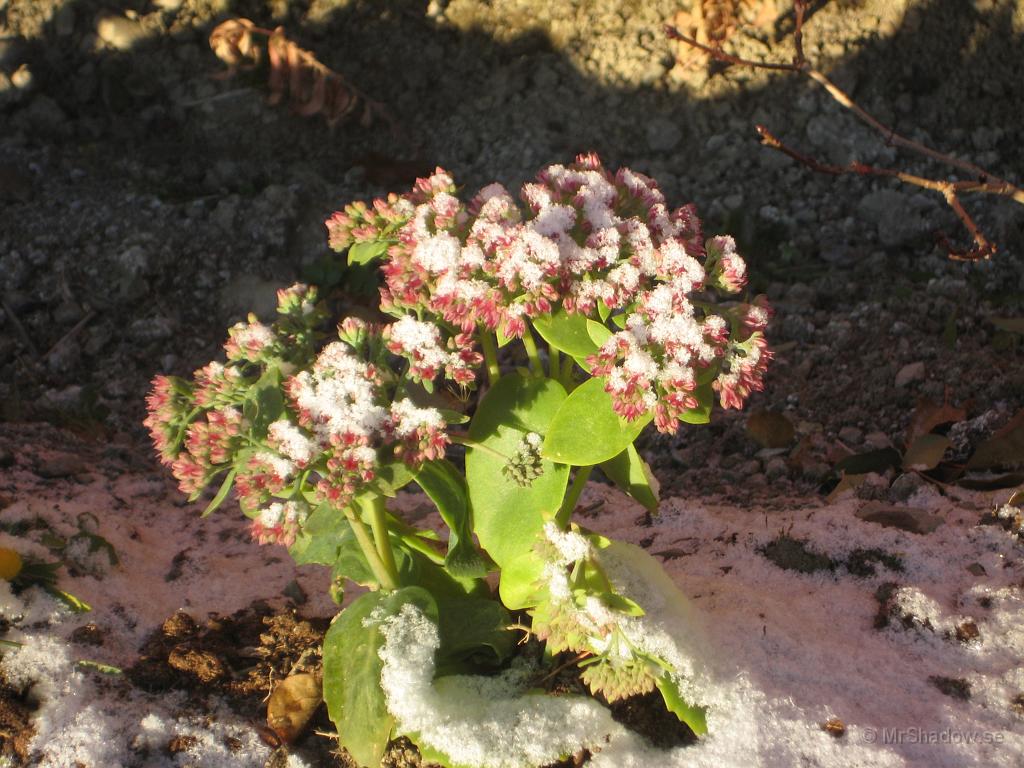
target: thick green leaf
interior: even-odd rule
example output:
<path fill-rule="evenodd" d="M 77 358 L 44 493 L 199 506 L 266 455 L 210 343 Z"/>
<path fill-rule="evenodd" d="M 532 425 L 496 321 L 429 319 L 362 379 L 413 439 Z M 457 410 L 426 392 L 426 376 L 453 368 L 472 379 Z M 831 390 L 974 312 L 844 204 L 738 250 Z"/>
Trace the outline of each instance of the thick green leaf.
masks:
<path fill-rule="evenodd" d="M 487 573 L 486 563 L 474 545 L 472 537 L 472 525 L 468 498 L 464 478 L 451 462 L 442 459 L 425 463 L 416 475 L 416 481 L 437 507 L 449 530 L 448 552 L 445 562 L 448 571 L 456 576 L 483 578 Z"/>
<path fill-rule="evenodd" d="M 394 497 L 400 489 L 412 481 L 416 476 L 404 461 L 397 459 L 381 464 L 375 471 L 375 477 L 372 485 L 380 494 L 390 497 Z"/>
<path fill-rule="evenodd" d="M 602 322 L 606 322 L 611 314 L 611 309 L 607 306 L 603 300 L 598 299 L 597 306 L 599 316 Z"/>
<path fill-rule="evenodd" d="M 659 504 L 659 486 L 648 465 L 638 453 L 633 445 L 629 445 L 624 451 L 613 458 L 600 464 L 601 470 L 615 485 L 650 511 L 656 511 Z"/>
<path fill-rule="evenodd" d="M 236 471 L 233 467 L 227 474 L 220 488 L 217 493 L 202 513 L 201 517 L 207 517 L 220 507 L 227 497 L 233 485 L 236 474 Z"/>
<path fill-rule="evenodd" d="M 310 515 L 289 551 L 297 565 L 318 564 L 331 566 L 335 579 L 347 579 L 363 586 L 375 585 L 377 581 L 357 541 L 349 523 L 342 511 L 325 503 L 318 506 Z"/>
<path fill-rule="evenodd" d="M 710 416 L 714 402 L 714 392 L 710 383 L 706 383 L 699 386 L 696 391 L 696 395 L 700 403 L 696 408 L 685 411 L 679 417 L 682 422 L 696 425 L 705 424 L 710 422 Z"/>
<path fill-rule="evenodd" d="M 664 675 L 656 680 L 656 685 L 663 698 L 667 708 L 681 721 L 690 727 L 697 736 L 704 736 L 708 730 L 706 720 L 706 710 L 701 707 L 688 704 L 682 697 L 679 691 L 678 686 L 669 676 Z"/>
<path fill-rule="evenodd" d="M 511 655 L 515 645 L 515 635 L 507 628 L 512 622 L 510 615 L 503 605 L 493 598 L 470 597 L 452 598 L 438 598 L 441 644 L 437 675 L 475 672 L 480 665 L 492 668 L 501 664 Z"/>
<path fill-rule="evenodd" d="M 269 425 L 280 418 L 284 410 L 284 398 L 281 388 L 281 370 L 276 366 L 270 366 L 250 389 L 246 400 L 243 406 L 243 414 L 250 424 L 253 433 L 258 439 L 266 436 Z"/>
<path fill-rule="evenodd" d="M 362 595 L 338 616 L 326 634 L 323 645 L 323 693 L 330 717 L 338 731 L 339 743 L 346 748 L 358 764 L 367 768 L 377 768 L 392 735 L 394 720 L 388 711 L 380 682 L 383 663 L 378 653 L 385 640 L 379 628 L 381 619 L 396 615 L 405 604 L 413 603 L 437 622 L 437 607 L 431 595 L 420 587 L 406 587 L 390 593 L 373 592 Z"/>
<path fill-rule="evenodd" d="M 521 553 L 513 558 L 502 568 L 499 586 L 499 595 L 503 604 L 511 610 L 519 610 L 536 606 L 544 597 L 544 590 L 540 580 L 544 574 L 545 562 L 531 550 Z"/>
<path fill-rule="evenodd" d="M 385 254 L 390 244 L 388 241 L 383 241 L 376 240 L 357 243 L 351 246 L 348 252 L 348 262 L 350 265 L 357 264 L 366 264 L 376 259 Z"/>
<path fill-rule="evenodd" d="M 588 334 L 594 344 L 599 348 L 610 338 L 615 334 L 603 324 L 592 320 L 587 320 L 587 328 Z"/>
<path fill-rule="evenodd" d="M 544 378 L 528 377 L 513 373 L 503 377 L 483 398 L 470 425 L 469 438 L 483 446 L 468 448 L 466 460 L 466 473 L 474 527 L 481 545 L 500 567 L 504 567 L 518 557 L 529 551 L 545 520 L 551 519 L 560 507 L 567 485 L 569 469 L 546 460 L 542 462 L 542 474 L 527 486 L 520 486 L 501 472 L 507 457 L 513 454 L 527 432 L 545 434 L 552 419 L 566 397 L 564 388 L 556 381 Z"/>
<path fill-rule="evenodd" d="M 552 461 L 579 466 L 586 466 L 608 461 L 626 449 L 652 419 L 653 414 L 649 413 L 633 421 L 624 420 L 614 412 L 610 395 L 604 391 L 605 383 L 603 376 L 590 379 L 578 387 L 562 404 L 550 425 L 541 452 L 544 457 Z"/>
<path fill-rule="evenodd" d="M 559 350 L 575 357 L 585 357 L 598 351 L 588 331 L 588 320 L 583 314 L 570 314 L 560 309 L 548 316 L 542 316 L 532 320 L 533 326 L 545 341 Z"/>

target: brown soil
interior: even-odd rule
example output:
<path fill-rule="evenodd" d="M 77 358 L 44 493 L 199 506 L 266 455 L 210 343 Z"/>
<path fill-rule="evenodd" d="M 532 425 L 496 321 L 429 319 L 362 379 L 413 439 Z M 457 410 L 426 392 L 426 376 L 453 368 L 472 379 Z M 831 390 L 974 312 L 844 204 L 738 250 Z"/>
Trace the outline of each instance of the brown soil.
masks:
<path fill-rule="evenodd" d="M 8 685 L 6 679 L 0 673 L 0 758 L 8 758 L 16 765 L 27 764 L 29 744 L 34 734 L 30 719 L 35 707 L 27 701 L 25 696 L 16 691 Z"/>

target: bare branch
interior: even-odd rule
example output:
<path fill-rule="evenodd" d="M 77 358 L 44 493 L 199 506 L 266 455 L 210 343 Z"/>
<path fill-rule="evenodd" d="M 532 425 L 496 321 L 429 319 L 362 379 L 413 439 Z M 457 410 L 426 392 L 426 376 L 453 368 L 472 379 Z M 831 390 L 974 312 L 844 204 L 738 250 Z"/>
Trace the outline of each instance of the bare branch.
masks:
<path fill-rule="evenodd" d="M 871 115 L 824 74 L 810 65 L 806 59 L 803 46 L 803 29 L 807 8 L 807 0 L 794 0 L 795 24 L 793 34 L 795 53 L 792 63 L 752 61 L 726 53 L 716 46 L 706 45 L 680 33 L 675 27 L 667 26 L 665 30 L 668 37 L 704 52 L 718 61 L 756 69 L 802 73 L 822 87 L 834 100 L 883 137 L 886 144 L 903 148 L 971 175 L 973 179 L 954 182 L 924 178 L 903 172 L 856 163 L 840 166 L 820 162 L 783 144 L 762 125 L 755 126 L 764 145 L 782 152 L 797 161 L 819 172 L 834 175 L 851 173 L 889 177 L 942 194 L 946 202 L 971 234 L 977 247 L 967 252 L 949 251 L 950 258 L 962 260 L 989 259 L 997 248 L 984 237 L 959 200 L 959 193 L 992 194 L 1007 197 L 1020 204 L 1024 204 L 1024 190 L 981 167 L 903 136 Z"/>

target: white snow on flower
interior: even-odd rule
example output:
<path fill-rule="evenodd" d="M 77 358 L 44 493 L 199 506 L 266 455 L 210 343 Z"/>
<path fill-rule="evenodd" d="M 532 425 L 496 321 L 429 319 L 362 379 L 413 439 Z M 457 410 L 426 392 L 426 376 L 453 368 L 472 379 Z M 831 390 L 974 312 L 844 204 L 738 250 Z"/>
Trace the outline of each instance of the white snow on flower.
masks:
<path fill-rule="evenodd" d="M 444 418 L 437 409 L 428 407 L 424 408 L 417 407 L 408 397 L 394 402 L 391 409 L 391 416 L 395 423 L 395 432 L 399 437 L 404 438 L 412 435 L 420 428 L 430 431 L 443 430 L 445 425 Z"/>
<path fill-rule="evenodd" d="M 269 451 L 261 451 L 253 455 L 253 460 L 269 467 L 274 475 L 284 481 L 288 480 L 294 475 L 296 468 L 295 464 L 288 459 Z"/>
<path fill-rule="evenodd" d="M 387 416 L 386 410 L 375 403 L 376 391 L 375 385 L 368 377 L 368 366 L 351 352 L 351 348 L 343 342 L 333 342 L 323 349 L 314 366 L 313 372 L 302 371 L 294 379 L 294 395 L 298 407 L 307 413 L 322 445 L 328 443 L 331 436 L 349 434 L 361 437 L 370 437 L 381 428 Z"/>
<path fill-rule="evenodd" d="M 418 366 L 441 370 L 451 360 L 451 354 L 442 347 L 440 331 L 437 325 L 431 322 L 420 321 L 411 315 L 405 315 L 387 328 L 390 342 L 401 347 L 402 353 L 413 358 Z"/>
<path fill-rule="evenodd" d="M 580 561 L 592 553 L 592 546 L 586 537 L 573 531 L 562 531 L 554 522 L 546 522 L 543 529 L 546 538 L 555 548 L 561 559 L 560 565 L 565 566 Z"/>
<path fill-rule="evenodd" d="M 441 275 L 458 268 L 462 248 L 458 239 L 444 231 L 420 240 L 415 246 L 412 256 L 413 262 L 421 267 L 429 273 L 435 275 Z"/>
<path fill-rule="evenodd" d="M 273 331 L 267 326 L 259 322 L 239 322 L 229 330 L 230 338 L 241 348 L 247 351 L 256 352 L 273 343 L 275 339 Z"/>
<path fill-rule="evenodd" d="M 268 428 L 268 436 L 272 445 L 289 459 L 299 466 L 304 467 L 314 460 L 318 450 L 312 441 L 299 427 L 284 419 L 273 422 Z"/>
<path fill-rule="evenodd" d="M 576 210 L 570 206 L 559 204 L 554 204 L 543 207 L 530 223 L 533 229 L 539 234 L 546 237 L 554 237 L 568 233 L 575 223 L 576 219 Z"/>

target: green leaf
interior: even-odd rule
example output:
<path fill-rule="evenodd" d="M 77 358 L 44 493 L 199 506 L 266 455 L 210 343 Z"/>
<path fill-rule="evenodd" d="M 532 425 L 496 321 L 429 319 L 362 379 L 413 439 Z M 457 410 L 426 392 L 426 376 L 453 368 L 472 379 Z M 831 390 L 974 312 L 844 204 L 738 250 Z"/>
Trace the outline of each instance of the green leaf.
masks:
<path fill-rule="evenodd" d="M 375 477 L 372 485 L 380 494 L 390 497 L 395 497 L 398 490 L 414 480 L 415 474 L 402 459 L 396 459 L 381 464 L 375 471 Z"/>
<path fill-rule="evenodd" d="M 591 320 L 587 320 L 587 328 L 588 334 L 594 345 L 599 348 L 610 338 L 615 334 L 602 323 Z"/>
<path fill-rule="evenodd" d="M 695 425 L 705 424 L 710 422 L 710 416 L 714 402 L 714 392 L 710 382 L 699 385 L 695 393 L 699 401 L 699 405 L 695 408 L 683 412 L 679 417 L 682 422 Z"/>
<path fill-rule="evenodd" d="M 483 447 L 469 447 L 466 458 L 466 474 L 474 528 L 481 545 L 501 568 L 529 551 L 545 520 L 551 519 L 560 507 L 567 486 L 569 468 L 542 460 L 542 474 L 524 488 L 504 475 L 502 468 L 528 432 L 544 434 L 566 396 L 564 388 L 554 380 L 511 373 L 506 375 L 484 396 L 470 425 L 469 438 Z"/>
<path fill-rule="evenodd" d="M 201 516 L 205 518 L 219 508 L 226 499 L 233 485 L 236 474 L 236 471 L 233 467 L 227 474 L 220 488 L 214 497 L 206 507 Z"/>
<path fill-rule="evenodd" d="M 503 604 L 511 610 L 519 610 L 535 606 L 544 598 L 544 592 L 540 582 L 544 572 L 545 562 L 530 549 L 510 559 L 501 569 L 499 588 L 499 594 Z"/>
<path fill-rule="evenodd" d="M 265 437 L 270 424 L 279 419 L 283 412 L 285 403 L 283 394 L 281 390 L 281 370 L 276 366 L 270 366 L 260 377 L 250 389 L 246 400 L 243 406 L 243 414 L 250 423 L 253 434 L 259 438 Z"/>
<path fill-rule="evenodd" d="M 952 445 L 952 441 L 947 437 L 941 435 L 928 433 L 917 437 L 907 450 L 903 458 L 903 469 L 925 471 L 934 469 L 941 462 L 946 450 Z"/>
<path fill-rule="evenodd" d="M 515 635 L 507 627 L 513 622 L 506 608 L 493 598 L 469 597 L 442 598 L 438 598 L 439 622 L 441 648 L 437 671 L 438 675 L 475 672 L 480 665 L 493 668 L 503 663 L 513 652 L 515 645 Z"/>
<path fill-rule="evenodd" d="M 872 472 L 881 473 L 888 469 L 900 466 L 902 461 L 900 453 L 893 448 L 884 448 L 853 455 L 845 458 L 836 463 L 835 470 L 850 475 L 868 474 Z"/>
<path fill-rule="evenodd" d="M 539 334 L 552 346 L 574 357 L 585 357 L 594 353 L 597 349 L 588 331 L 588 320 L 583 314 L 570 314 L 560 309 L 550 315 L 536 318 L 532 320 L 532 324 Z"/>
<path fill-rule="evenodd" d="M 682 697 L 677 684 L 667 675 L 661 675 L 655 683 L 668 709 L 681 721 L 690 727 L 697 736 L 704 736 L 708 731 L 706 720 L 706 710 L 701 707 L 688 704 Z"/>
<path fill-rule="evenodd" d="M 598 299 L 597 306 L 598 314 L 602 322 L 606 322 L 611 314 L 611 310 L 605 303 L 602 299 Z"/>
<path fill-rule="evenodd" d="M 343 512 L 328 503 L 322 503 L 311 513 L 293 545 L 288 549 L 297 565 L 318 564 L 331 566 L 335 579 L 347 579 L 363 586 L 377 585 L 376 579 Z"/>
<path fill-rule="evenodd" d="M 600 464 L 601 470 L 615 485 L 650 511 L 655 513 L 659 504 L 659 486 L 650 469 L 633 445 L 629 445 L 625 450 L 613 458 Z"/>
<path fill-rule="evenodd" d="M 598 464 L 613 458 L 627 448 L 654 416 L 650 412 L 633 421 L 624 420 L 613 411 L 611 396 L 604 390 L 605 382 L 604 377 L 594 377 L 580 385 L 562 404 L 551 423 L 542 448 L 542 456 L 553 461 L 579 466 Z"/>
<path fill-rule="evenodd" d="M 424 463 L 415 480 L 437 507 L 449 530 L 448 553 L 445 560 L 446 567 L 452 575 L 482 579 L 487 573 L 486 563 L 473 544 L 471 516 L 465 482 L 461 474 L 451 462 L 443 459 Z"/>
<path fill-rule="evenodd" d="M 379 626 L 383 618 L 397 615 L 404 604 L 413 603 L 437 622 L 437 607 L 431 595 L 420 587 L 406 587 L 390 593 L 373 592 L 362 595 L 338 616 L 326 634 L 323 645 L 323 693 L 330 717 L 337 729 L 340 742 L 360 766 L 376 768 L 380 764 L 394 727 L 394 720 L 388 711 L 380 682 L 383 663 L 378 654 L 385 640 Z"/>
<path fill-rule="evenodd" d="M 349 249 L 348 254 L 348 261 L 349 265 L 359 264 L 360 265 L 366 264 L 376 259 L 385 254 L 390 245 L 389 241 L 372 240 L 353 244 Z"/>

